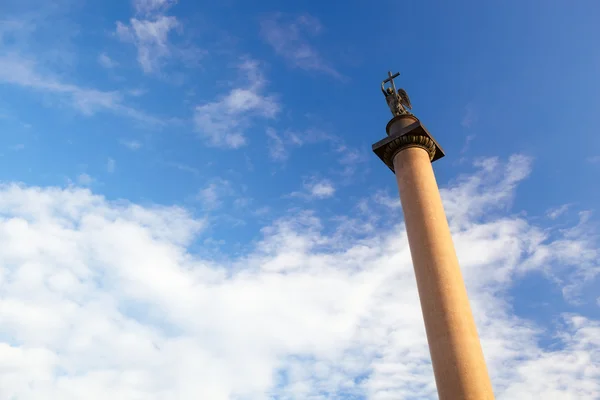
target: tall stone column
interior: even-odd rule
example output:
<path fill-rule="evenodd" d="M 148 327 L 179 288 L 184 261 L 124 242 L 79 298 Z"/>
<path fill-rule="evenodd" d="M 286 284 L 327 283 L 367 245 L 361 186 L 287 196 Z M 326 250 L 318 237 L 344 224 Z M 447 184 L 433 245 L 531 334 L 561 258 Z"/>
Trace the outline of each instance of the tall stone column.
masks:
<path fill-rule="evenodd" d="M 486 400 L 495 399 L 478 335 L 439 191 L 431 163 L 444 156 L 443 150 L 416 117 L 409 113 L 392 118 L 386 129 L 389 137 L 373 145 L 373 150 L 396 175 L 414 269 L 438 393 L 441 400 Z"/>

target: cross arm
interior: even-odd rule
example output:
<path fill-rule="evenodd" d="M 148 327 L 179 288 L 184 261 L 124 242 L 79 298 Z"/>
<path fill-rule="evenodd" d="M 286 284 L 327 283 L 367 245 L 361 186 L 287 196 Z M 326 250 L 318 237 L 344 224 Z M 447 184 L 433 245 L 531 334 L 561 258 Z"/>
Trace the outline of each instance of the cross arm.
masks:
<path fill-rule="evenodd" d="M 396 87 L 395 86 L 394 79 L 400 75 L 400 73 L 398 72 L 392 75 L 391 71 L 388 71 L 388 78 L 383 81 L 382 84 L 382 89 L 384 92 L 385 94 L 384 87 L 385 83 L 390 82 L 393 90 L 395 94 L 396 91 Z"/>

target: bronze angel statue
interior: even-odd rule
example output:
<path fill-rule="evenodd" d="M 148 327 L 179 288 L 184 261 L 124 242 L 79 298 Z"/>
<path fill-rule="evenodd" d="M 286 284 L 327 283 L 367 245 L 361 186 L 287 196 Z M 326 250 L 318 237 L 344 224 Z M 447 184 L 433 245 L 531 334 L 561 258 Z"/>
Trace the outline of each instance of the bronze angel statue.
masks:
<path fill-rule="evenodd" d="M 409 110 L 413 109 L 410 100 L 406 91 L 402 88 L 395 91 L 395 86 L 393 82 L 393 78 L 390 73 L 390 79 L 383 81 L 381 85 L 381 89 L 386 99 L 386 101 L 393 115 L 396 116 L 406 114 L 410 114 Z M 391 86 L 386 89 L 384 87 L 385 83 L 391 80 Z M 394 77 L 399 75 L 397 73 Z"/>

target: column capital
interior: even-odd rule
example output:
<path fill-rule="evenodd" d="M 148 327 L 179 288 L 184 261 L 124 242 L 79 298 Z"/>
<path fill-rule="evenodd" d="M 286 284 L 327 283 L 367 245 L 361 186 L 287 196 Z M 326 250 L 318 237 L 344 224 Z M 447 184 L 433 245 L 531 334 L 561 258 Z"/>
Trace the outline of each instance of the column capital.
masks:
<path fill-rule="evenodd" d="M 418 147 L 423 149 L 428 152 L 430 161 L 433 161 L 436 153 L 436 145 L 433 140 L 425 136 L 409 135 L 403 135 L 392 140 L 385 148 L 383 154 L 383 160 L 386 165 L 393 167 L 394 158 L 398 152 L 410 147 Z"/>
<path fill-rule="evenodd" d="M 393 163 L 394 158 L 399 151 L 409 147 L 420 147 L 427 151 L 432 162 L 445 156 L 442 149 L 432 136 L 423 125 L 415 116 L 410 117 L 402 118 L 396 117 L 392 119 L 386 128 L 389 136 L 372 145 L 372 149 L 376 154 L 388 167 L 391 171 L 395 173 Z"/>

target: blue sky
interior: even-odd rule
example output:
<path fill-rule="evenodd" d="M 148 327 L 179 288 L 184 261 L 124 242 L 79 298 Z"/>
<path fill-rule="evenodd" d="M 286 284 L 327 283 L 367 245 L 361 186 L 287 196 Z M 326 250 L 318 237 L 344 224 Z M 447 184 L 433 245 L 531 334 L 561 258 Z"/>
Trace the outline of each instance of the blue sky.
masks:
<path fill-rule="evenodd" d="M 241 2 L 233 0 L 200 5 L 187 0 L 77 1 L 7 1 L 0 4 L 0 181 L 2 297 L 1 365 L 15 372 L 0 384 L 0 398 L 73 398 L 95 391 L 100 398 L 152 398 L 277 399 L 332 398 L 401 399 L 434 398 L 434 388 L 395 182 L 390 172 L 371 151 L 371 144 L 383 138 L 390 115 L 378 86 L 389 70 L 402 72 L 396 84 L 408 90 L 415 112 L 446 151 L 446 157 L 434 164 L 498 398 L 597 398 L 600 394 L 599 358 L 600 316 L 597 209 L 599 203 L 600 145 L 599 132 L 600 52 L 597 47 L 599 5 L 594 2 L 504 2 L 493 6 L 480 2 L 368 2 L 341 6 L 333 2 Z"/>

